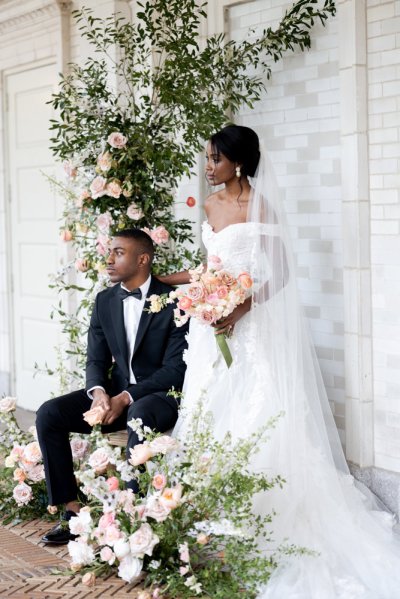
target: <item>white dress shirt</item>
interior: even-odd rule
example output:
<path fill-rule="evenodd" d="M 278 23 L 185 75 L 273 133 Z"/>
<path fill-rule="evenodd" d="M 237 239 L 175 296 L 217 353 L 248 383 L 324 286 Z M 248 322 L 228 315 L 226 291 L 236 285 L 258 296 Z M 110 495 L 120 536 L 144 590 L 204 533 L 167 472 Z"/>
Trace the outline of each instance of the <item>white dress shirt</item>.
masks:
<path fill-rule="evenodd" d="M 122 300 L 123 302 L 123 309 L 124 325 L 126 337 L 129 361 L 129 380 L 130 384 L 135 384 L 136 380 L 132 368 L 132 360 L 136 337 L 140 319 L 144 308 L 147 294 L 150 286 L 151 276 L 149 276 L 147 280 L 139 287 L 142 293 L 142 297 L 140 300 L 132 296 L 129 296 Z M 92 391 L 97 388 L 104 390 L 104 388 L 100 386 L 95 386 L 87 391 L 89 398 L 93 400 Z M 121 283 L 121 287 L 127 291 L 130 291 Z M 131 399 L 132 404 L 133 400 L 128 391 L 126 391 Z"/>

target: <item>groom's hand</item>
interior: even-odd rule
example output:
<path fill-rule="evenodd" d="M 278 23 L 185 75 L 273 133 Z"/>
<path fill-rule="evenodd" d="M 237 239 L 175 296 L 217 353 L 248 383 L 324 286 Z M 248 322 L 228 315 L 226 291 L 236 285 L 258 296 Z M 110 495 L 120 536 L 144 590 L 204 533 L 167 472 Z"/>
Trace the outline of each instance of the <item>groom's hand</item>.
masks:
<path fill-rule="evenodd" d="M 91 406 L 91 409 L 96 408 L 94 407 L 101 406 L 104 410 L 106 412 L 108 412 L 110 408 L 110 397 L 103 389 L 97 388 L 92 391 L 92 396 L 93 398 Z"/>
<path fill-rule="evenodd" d="M 125 407 L 130 404 L 130 398 L 129 394 L 125 391 L 124 391 L 119 394 L 110 398 L 110 408 L 103 418 L 102 424 L 107 425 L 113 423 L 122 413 Z"/>

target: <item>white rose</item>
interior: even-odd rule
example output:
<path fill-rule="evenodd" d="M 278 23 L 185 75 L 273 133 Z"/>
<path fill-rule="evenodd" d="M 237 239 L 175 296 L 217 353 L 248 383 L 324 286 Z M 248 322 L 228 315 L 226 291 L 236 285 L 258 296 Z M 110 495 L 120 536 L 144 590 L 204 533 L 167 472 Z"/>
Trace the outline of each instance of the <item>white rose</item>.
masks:
<path fill-rule="evenodd" d="M 108 137 L 107 141 L 111 147 L 119 149 L 123 148 L 126 144 L 127 142 L 127 137 L 122 134 L 123 133 L 117 132 L 112 132 Z"/>
<path fill-rule="evenodd" d="M 17 399 L 14 397 L 6 396 L 0 400 L 0 412 L 4 413 L 14 411 L 16 408 L 17 403 Z"/>
<path fill-rule="evenodd" d="M 119 560 L 121 560 L 130 554 L 130 547 L 129 543 L 125 539 L 121 538 L 114 543 L 113 549 L 116 556 Z"/>
<path fill-rule="evenodd" d="M 109 454 L 105 448 L 100 447 L 91 454 L 88 461 L 90 467 L 94 469 L 97 474 L 101 474 L 105 472 L 107 468 L 110 463 L 110 458 Z"/>
<path fill-rule="evenodd" d="M 32 490 L 30 486 L 23 482 L 15 487 L 13 491 L 13 497 L 19 507 L 27 504 L 32 499 L 33 495 Z"/>
<path fill-rule="evenodd" d="M 139 559 L 130 555 L 128 555 L 121 560 L 118 570 L 118 576 L 127 582 L 130 583 L 137 578 L 140 574 L 142 570 L 142 561 Z"/>
<path fill-rule="evenodd" d="M 86 543 L 81 541 L 70 541 L 68 544 L 68 550 L 71 558 L 72 564 L 81 566 L 90 565 L 94 561 L 95 557 L 94 553 L 93 548 Z"/>
<path fill-rule="evenodd" d="M 72 517 L 69 521 L 69 528 L 72 534 L 78 535 L 82 535 L 89 534 L 91 531 L 93 523 L 91 516 L 89 512 L 85 510 L 81 510 L 76 516 Z"/>
<path fill-rule="evenodd" d="M 45 479 L 45 477 L 44 466 L 41 464 L 37 464 L 32 466 L 27 466 L 26 469 L 27 478 L 31 481 L 35 483 Z"/>
<path fill-rule="evenodd" d="M 151 495 L 146 503 L 145 513 L 145 517 L 150 517 L 154 519 L 158 522 L 164 521 L 169 515 L 171 510 L 165 505 L 162 505 L 157 497 Z"/>
<path fill-rule="evenodd" d="M 179 448 L 179 442 L 175 439 L 167 435 L 163 435 L 154 439 L 150 444 L 151 450 L 155 453 L 160 453 L 165 454 Z"/>
<path fill-rule="evenodd" d="M 28 432 L 33 436 L 35 440 L 38 440 L 37 432 L 36 427 L 37 426 L 33 425 L 29 427 Z"/>
<path fill-rule="evenodd" d="M 151 556 L 153 551 L 154 546 L 159 542 L 159 537 L 153 533 L 152 529 L 150 525 L 145 523 L 140 526 L 140 528 L 136 531 L 129 537 L 130 549 L 133 556 L 139 557 L 143 558 L 145 554 Z"/>
<path fill-rule="evenodd" d="M 9 468 L 13 468 L 17 462 L 19 460 L 15 459 L 12 455 L 10 455 L 6 457 L 4 463 L 5 467 Z"/>

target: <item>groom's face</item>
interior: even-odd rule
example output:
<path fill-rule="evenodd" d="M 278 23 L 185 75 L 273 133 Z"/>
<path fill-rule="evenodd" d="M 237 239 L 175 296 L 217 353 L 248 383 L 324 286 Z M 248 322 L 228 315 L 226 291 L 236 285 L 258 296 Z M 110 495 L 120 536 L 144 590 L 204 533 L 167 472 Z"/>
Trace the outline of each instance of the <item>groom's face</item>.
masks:
<path fill-rule="evenodd" d="M 132 238 L 118 237 L 112 239 L 109 254 L 107 260 L 107 272 L 112 283 L 135 281 L 139 278 L 147 277 L 149 273 L 149 254 L 143 253 L 143 249 L 138 241 Z"/>

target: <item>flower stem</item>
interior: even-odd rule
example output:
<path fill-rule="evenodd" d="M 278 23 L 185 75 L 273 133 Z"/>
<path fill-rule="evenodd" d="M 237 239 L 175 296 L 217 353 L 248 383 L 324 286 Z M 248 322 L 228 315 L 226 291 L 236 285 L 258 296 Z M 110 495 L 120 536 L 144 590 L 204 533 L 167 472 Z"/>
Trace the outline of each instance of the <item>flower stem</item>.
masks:
<path fill-rule="evenodd" d="M 233 359 L 227 342 L 227 338 L 225 334 L 221 333 L 216 335 L 215 336 L 217 344 L 224 358 L 228 368 L 231 366 Z"/>

